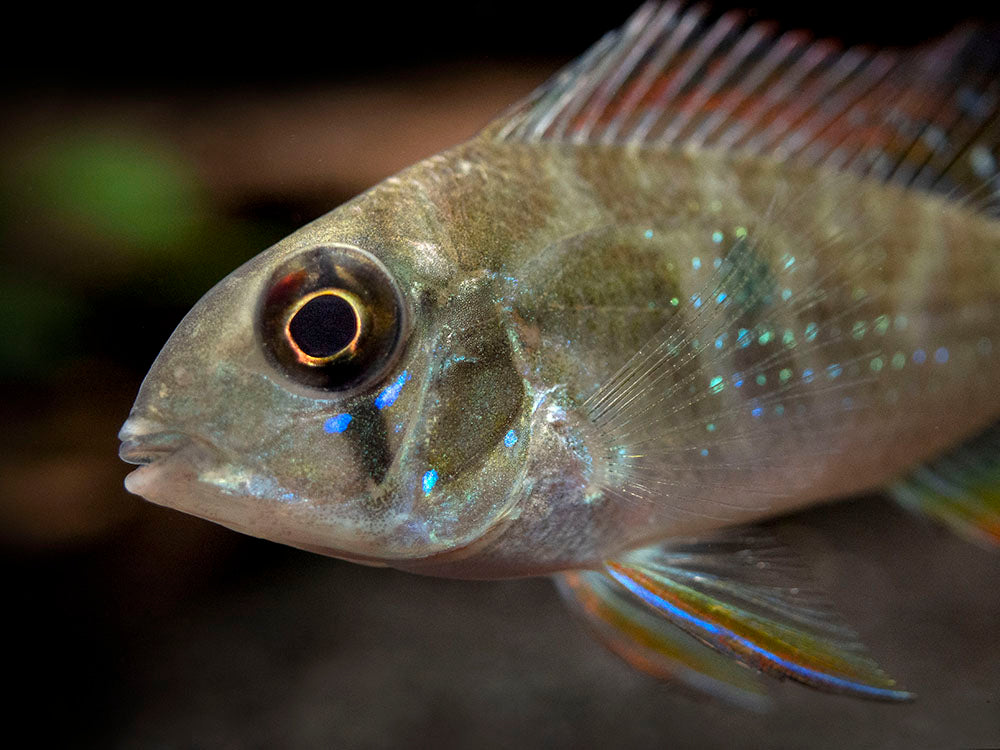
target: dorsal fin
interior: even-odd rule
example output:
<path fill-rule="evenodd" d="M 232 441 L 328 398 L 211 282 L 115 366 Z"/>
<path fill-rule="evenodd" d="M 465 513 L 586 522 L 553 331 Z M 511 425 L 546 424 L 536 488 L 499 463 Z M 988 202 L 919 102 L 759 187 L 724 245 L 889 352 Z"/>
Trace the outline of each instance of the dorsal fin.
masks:
<path fill-rule="evenodd" d="M 910 51 L 841 50 L 837 44 L 796 31 L 780 34 L 772 23 L 749 23 L 743 12 L 710 15 L 702 5 L 688 6 L 674 0 L 663 4 L 648 1 L 619 30 L 609 33 L 583 55 L 488 128 L 485 135 L 509 142 L 595 144 L 627 144 L 638 147 L 730 149 L 753 155 L 824 164 L 887 181 L 961 196 L 977 209 L 995 213 L 1000 206 L 997 181 L 1000 152 L 1000 32 L 969 27 L 959 29 L 937 43 Z"/>

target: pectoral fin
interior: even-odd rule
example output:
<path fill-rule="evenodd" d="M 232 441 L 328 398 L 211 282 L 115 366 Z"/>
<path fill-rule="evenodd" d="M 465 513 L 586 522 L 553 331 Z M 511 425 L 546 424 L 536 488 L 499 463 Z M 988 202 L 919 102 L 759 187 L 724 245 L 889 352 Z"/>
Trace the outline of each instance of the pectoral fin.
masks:
<path fill-rule="evenodd" d="M 778 677 L 789 678 L 822 690 L 878 700 L 901 701 L 913 696 L 899 687 L 865 652 L 854 633 L 844 626 L 823 597 L 809 584 L 806 570 L 784 549 L 765 539 L 743 536 L 708 542 L 642 548 L 606 562 L 602 575 L 619 586 L 618 596 L 630 593 L 632 600 L 721 653 L 749 666 Z M 653 629 L 647 625 L 640 635 Z M 604 601 L 611 599 L 605 591 Z"/>
<path fill-rule="evenodd" d="M 923 513 L 940 521 L 968 539 L 991 546 L 1000 546 L 1000 425 L 994 425 L 974 439 L 935 461 L 920 468 L 905 480 L 890 488 L 890 494 L 906 508 Z"/>

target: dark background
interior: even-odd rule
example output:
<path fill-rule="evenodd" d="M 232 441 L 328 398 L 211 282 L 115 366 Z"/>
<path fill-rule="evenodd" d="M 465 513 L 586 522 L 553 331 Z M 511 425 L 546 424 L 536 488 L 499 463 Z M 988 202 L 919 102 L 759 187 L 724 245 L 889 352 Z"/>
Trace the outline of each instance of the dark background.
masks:
<path fill-rule="evenodd" d="M 474 583 L 433 580 L 348 565 L 244 537 L 126 495 L 115 434 L 152 359 L 182 315 L 218 278 L 287 233 L 405 165 L 465 138 L 628 15 L 633 3 L 514 2 L 483 5 L 329 7 L 273 6 L 268 11 L 169 5 L 118 10 L 27 8 L 21 22 L 8 24 L 0 54 L 3 111 L 0 134 L 0 385 L 3 389 L 0 485 L 6 683 L 18 696 L 7 703 L 8 731 L 20 724 L 39 740 L 60 739 L 74 746 L 171 747 L 616 746 L 997 746 L 1000 742 L 999 559 L 873 498 L 858 499 L 795 517 L 786 528 L 880 661 L 921 698 L 911 706 L 887 706 L 816 694 L 793 685 L 775 685 L 776 710 L 758 717 L 690 699 L 616 662 L 571 621 L 546 580 Z M 912 3 L 758 4 L 757 15 L 853 43 L 906 45 L 922 42 L 966 19 L 999 17 L 970 3 L 949 3 L 919 14 Z"/>

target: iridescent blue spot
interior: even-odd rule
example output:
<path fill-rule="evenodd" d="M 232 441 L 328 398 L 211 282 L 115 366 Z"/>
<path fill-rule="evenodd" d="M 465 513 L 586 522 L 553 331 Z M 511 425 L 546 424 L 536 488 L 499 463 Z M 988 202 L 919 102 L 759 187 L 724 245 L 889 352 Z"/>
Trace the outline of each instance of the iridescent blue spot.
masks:
<path fill-rule="evenodd" d="M 918 349 L 912 354 L 912 359 L 915 363 L 920 364 L 924 363 L 926 360 L 926 354 L 923 349 Z"/>
<path fill-rule="evenodd" d="M 701 456 L 706 457 L 707 457 L 709 452 L 708 449 L 704 449 L 703 447 L 700 452 Z"/>
<path fill-rule="evenodd" d="M 813 370 L 807 367 L 802 373 L 802 378 L 804 382 L 808 383 L 812 382 L 814 375 Z"/>
<path fill-rule="evenodd" d="M 693 269 L 697 270 L 701 268 L 701 262 L 700 257 L 694 256 L 691 261 Z"/>
<path fill-rule="evenodd" d="M 841 374 L 843 370 L 840 364 L 835 363 L 828 366 L 827 369 L 828 376 L 832 379 L 837 377 Z"/>
<path fill-rule="evenodd" d="M 725 300 L 727 296 L 725 292 L 720 292 L 718 295 L 717 300 L 720 304 L 721 303 Z"/>
<path fill-rule="evenodd" d="M 342 413 L 326 420 L 323 426 L 324 432 L 331 434 L 340 433 L 344 432 L 352 421 L 352 416 L 346 413 Z"/>
<path fill-rule="evenodd" d="M 940 363 L 944 363 L 948 361 L 949 357 L 949 353 L 946 347 L 941 347 L 936 350 L 934 357 L 936 362 Z"/>
<path fill-rule="evenodd" d="M 751 412 L 752 416 L 756 418 L 760 418 L 763 413 L 763 409 L 759 406 L 752 409 Z"/>
<path fill-rule="evenodd" d="M 506 434 L 504 438 L 504 445 L 507 447 L 511 447 L 517 443 L 518 437 L 515 430 L 511 429 Z"/>
<path fill-rule="evenodd" d="M 381 391 L 375 399 L 375 405 L 380 410 L 384 409 L 395 403 L 399 396 L 403 386 L 411 377 L 408 371 L 403 371 L 394 382 Z"/>
<path fill-rule="evenodd" d="M 787 301 L 791 298 L 792 294 L 792 290 L 787 288 L 782 291 L 781 296 L 783 301 Z"/>
<path fill-rule="evenodd" d="M 715 342 L 715 347 L 718 349 L 722 349 L 724 345 L 724 335 L 719 337 L 718 337 Z"/>
<path fill-rule="evenodd" d="M 699 295 L 696 294 L 692 296 L 692 301 L 696 309 L 702 305 L 702 301 Z"/>
<path fill-rule="evenodd" d="M 750 342 L 750 334 L 749 330 L 744 328 L 740 328 L 738 332 L 738 339 L 737 343 L 739 343 L 741 347 L 745 347 L 749 346 Z"/>
<path fill-rule="evenodd" d="M 652 239 L 653 235 L 654 234 L 652 229 L 646 229 L 644 235 L 646 239 Z"/>
<path fill-rule="evenodd" d="M 424 474 L 422 480 L 422 486 L 424 494 L 429 494 L 437 483 L 438 479 L 438 474 L 433 468 Z"/>
<path fill-rule="evenodd" d="M 716 376 L 711 379 L 710 384 L 710 389 L 712 393 L 717 393 L 721 392 L 724 387 L 724 382 L 722 376 Z"/>
<path fill-rule="evenodd" d="M 721 244 L 724 238 L 723 232 L 719 231 L 715 231 L 712 235 L 712 239 L 713 243 L 717 244 Z"/>
<path fill-rule="evenodd" d="M 743 384 L 743 378 L 741 374 L 738 373 L 734 375 L 733 383 L 735 388 L 740 388 Z"/>
<path fill-rule="evenodd" d="M 713 264 L 714 268 L 718 269 L 721 267 L 722 263 L 722 258 L 716 258 L 714 259 Z"/>
<path fill-rule="evenodd" d="M 805 336 L 806 340 L 811 342 L 816 338 L 818 331 L 818 325 L 814 322 L 808 324 L 805 329 Z"/>
<path fill-rule="evenodd" d="M 786 270 L 790 268 L 794 265 L 795 261 L 795 256 L 787 256 L 784 266 Z"/>

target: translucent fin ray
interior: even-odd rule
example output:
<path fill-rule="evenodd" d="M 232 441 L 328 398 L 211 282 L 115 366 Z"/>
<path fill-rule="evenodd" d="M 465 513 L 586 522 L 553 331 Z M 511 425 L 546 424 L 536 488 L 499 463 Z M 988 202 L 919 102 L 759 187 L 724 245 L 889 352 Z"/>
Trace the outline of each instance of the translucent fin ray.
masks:
<path fill-rule="evenodd" d="M 800 31 L 778 35 L 774 23 L 751 22 L 739 11 L 714 16 L 702 6 L 668 2 L 643 4 L 619 31 L 612 32 L 486 130 L 489 136 L 512 142 L 559 142 L 668 148 L 718 148 L 818 165 L 823 164 L 882 180 L 960 196 L 976 196 L 975 208 L 995 215 L 999 200 L 995 178 L 1000 169 L 1000 31 L 963 27 L 936 43 L 911 51 L 875 51 L 865 48 L 840 49 L 836 42 L 811 40 Z"/>
<path fill-rule="evenodd" d="M 721 543 L 691 543 L 679 548 L 666 544 L 637 550 L 605 563 L 605 574 L 656 614 L 724 654 L 770 675 L 794 680 L 818 689 L 870 699 L 893 701 L 911 700 L 912 695 L 897 686 L 864 651 L 855 634 L 840 621 L 822 595 L 812 586 L 804 569 L 783 547 L 749 536 L 732 536 Z"/>
<path fill-rule="evenodd" d="M 925 514 L 942 522 L 964 537 L 987 546 L 1000 547 L 1000 425 L 994 425 L 980 435 L 946 455 L 920 468 L 909 477 L 890 488 L 890 494 L 906 508 Z"/>

